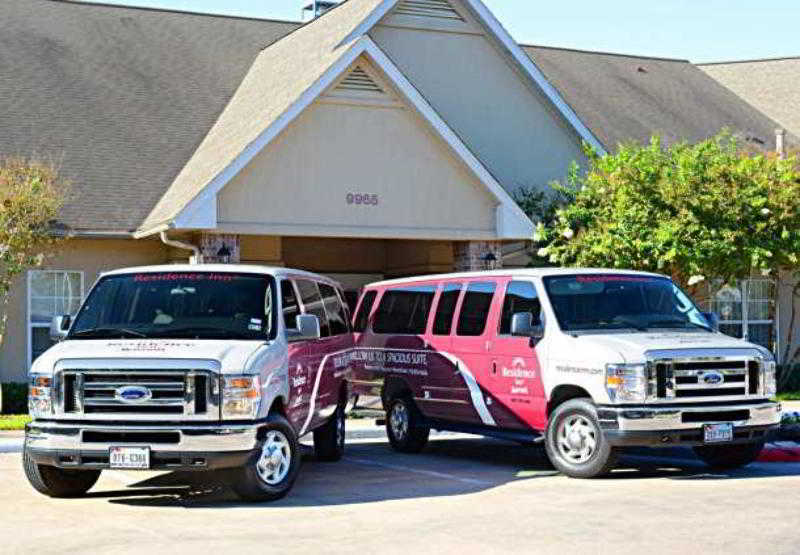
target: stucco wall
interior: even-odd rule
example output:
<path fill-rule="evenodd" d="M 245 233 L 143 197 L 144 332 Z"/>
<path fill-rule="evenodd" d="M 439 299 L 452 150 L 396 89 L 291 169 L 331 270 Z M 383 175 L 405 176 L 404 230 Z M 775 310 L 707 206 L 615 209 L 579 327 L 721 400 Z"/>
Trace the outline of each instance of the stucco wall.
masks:
<path fill-rule="evenodd" d="M 234 233 L 386 238 L 465 239 L 493 237 L 496 233 L 495 216 L 496 201 L 487 190 L 432 132 L 409 109 L 318 102 L 310 107 L 228 184 L 218 195 L 219 230 Z M 377 195 L 377 204 L 349 204 L 347 194 Z"/>
<path fill-rule="evenodd" d="M 43 269 L 84 271 L 84 295 L 89 290 L 101 272 L 121 267 L 164 263 L 167 259 L 167 251 L 163 244 L 155 240 L 95 239 L 71 239 L 62 243 L 53 257 L 47 261 Z M 0 382 L 25 381 L 28 366 L 27 329 L 27 274 L 22 274 L 14 286 L 9 296 L 7 328 L 0 345 Z"/>
<path fill-rule="evenodd" d="M 525 79 L 484 35 L 433 31 L 377 25 L 369 34 L 373 38 L 508 191 L 512 192 L 523 186 L 543 187 L 552 180 L 564 178 L 572 160 L 584 161 L 577 134 L 564 123 L 540 93 L 527 84 Z"/>

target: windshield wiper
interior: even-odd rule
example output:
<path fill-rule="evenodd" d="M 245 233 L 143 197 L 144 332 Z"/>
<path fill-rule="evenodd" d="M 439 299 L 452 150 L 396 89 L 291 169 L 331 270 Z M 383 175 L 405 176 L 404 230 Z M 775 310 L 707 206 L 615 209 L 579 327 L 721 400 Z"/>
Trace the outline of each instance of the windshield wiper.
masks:
<path fill-rule="evenodd" d="M 685 328 L 690 327 L 703 329 L 710 332 L 714 332 L 711 328 L 698 323 L 693 322 L 690 320 L 685 320 L 678 317 L 664 317 L 666 318 L 655 320 L 649 323 L 649 327 L 663 327 L 667 328 L 671 327 L 670 324 L 678 324 Z"/>
<path fill-rule="evenodd" d="M 221 338 L 244 339 L 263 339 L 259 337 L 250 337 L 238 332 L 224 328 L 219 328 L 208 326 L 187 326 L 189 327 L 167 328 L 158 330 L 158 335 L 165 338 L 182 337 L 191 337 L 199 339 L 206 338 Z"/>
<path fill-rule="evenodd" d="M 69 338 L 90 338 L 94 336 L 101 338 L 107 338 L 116 336 L 127 337 L 148 338 L 147 334 L 139 331 L 127 328 L 101 327 L 91 328 L 74 332 L 69 334 Z"/>

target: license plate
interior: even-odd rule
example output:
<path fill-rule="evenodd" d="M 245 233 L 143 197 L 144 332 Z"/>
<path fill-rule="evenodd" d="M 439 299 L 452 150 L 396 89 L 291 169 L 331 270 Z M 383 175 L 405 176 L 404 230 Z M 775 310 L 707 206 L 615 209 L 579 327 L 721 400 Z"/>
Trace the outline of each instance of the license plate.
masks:
<path fill-rule="evenodd" d="M 733 423 L 720 423 L 718 424 L 706 424 L 704 427 L 704 443 L 714 443 L 729 442 L 733 440 Z"/>
<path fill-rule="evenodd" d="M 109 460 L 111 468 L 124 469 L 150 469 L 150 451 L 149 447 L 110 447 L 109 452 Z"/>

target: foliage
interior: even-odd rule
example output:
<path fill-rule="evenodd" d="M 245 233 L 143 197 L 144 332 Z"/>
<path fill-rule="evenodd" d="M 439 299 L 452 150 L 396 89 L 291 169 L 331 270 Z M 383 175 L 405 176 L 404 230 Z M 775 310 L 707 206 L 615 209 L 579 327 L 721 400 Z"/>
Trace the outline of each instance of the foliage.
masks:
<path fill-rule="evenodd" d="M 27 415 L 7 415 L 5 416 L 0 416 L 0 431 L 10 431 L 24 430 L 26 424 L 30 422 L 31 418 Z"/>
<path fill-rule="evenodd" d="M 54 221 L 60 208 L 67 184 L 59 178 L 58 173 L 53 165 L 40 162 L 35 160 L 17 157 L 0 159 L 0 295 L 6 298 L 16 276 L 27 268 L 39 266 L 43 263 L 45 254 L 51 249 L 55 241 L 52 231 Z"/>
<path fill-rule="evenodd" d="M 648 145 L 624 144 L 616 154 L 599 156 L 587 149 L 589 168 L 586 174 L 573 172 L 567 184 L 556 187 L 573 202 L 560 208 L 552 225 L 540 224 L 535 239 L 539 241 L 539 256 L 554 264 L 635 269 L 668 274 L 696 296 L 706 280 L 713 278 L 729 283 L 755 274 L 777 276 L 781 269 L 800 268 L 800 165 L 796 156 L 781 160 L 774 156 L 743 152 L 731 134 L 722 134 L 698 144 L 680 143 L 665 149 L 657 136 Z M 798 351 L 783 359 L 792 362 L 800 356 Z"/>
<path fill-rule="evenodd" d="M 5 383 L 0 385 L 2 402 L 1 410 L 2 408 L 2 414 L 27 414 L 28 410 L 28 405 L 27 401 L 28 389 L 27 384 L 21 383 Z"/>

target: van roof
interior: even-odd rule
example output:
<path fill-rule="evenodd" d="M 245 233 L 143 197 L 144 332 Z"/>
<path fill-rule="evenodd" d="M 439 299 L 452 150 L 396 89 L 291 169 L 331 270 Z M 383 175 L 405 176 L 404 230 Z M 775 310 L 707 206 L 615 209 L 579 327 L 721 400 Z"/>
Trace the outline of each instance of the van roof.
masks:
<path fill-rule="evenodd" d="M 101 276 L 130 274 L 135 273 L 178 272 L 203 272 L 226 273 L 244 273 L 270 275 L 280 277 L 288 276 L 295 277 L 304 277 L 333 284 L 340 285 L 335 280 L 315 273 L 283 267 L 259 265 L 239 264 L 169 264 L 167 265 L 158 265 L 122 268 L 102 273 Z"/>
<path fill-rule="evenodd" d="M 381 281 L 367 285 L 368 288 L 407 284 L 448 279 L 466 279 L 482 277 L 541 277 L 562 275 L 607 274 L 611 273 L 615 274 L 638 275 L 657 277 L 669 277 L 662 274 L 630 270 L 624 270 L 608 268 L 526 268 L 522 269 L 512 269 L 485 271 L 478 271 L 422 276 Z"/>

